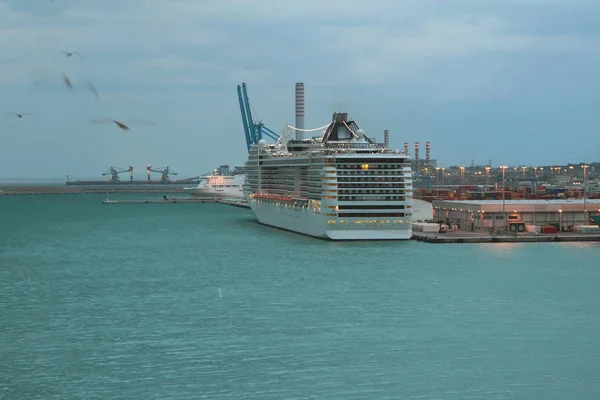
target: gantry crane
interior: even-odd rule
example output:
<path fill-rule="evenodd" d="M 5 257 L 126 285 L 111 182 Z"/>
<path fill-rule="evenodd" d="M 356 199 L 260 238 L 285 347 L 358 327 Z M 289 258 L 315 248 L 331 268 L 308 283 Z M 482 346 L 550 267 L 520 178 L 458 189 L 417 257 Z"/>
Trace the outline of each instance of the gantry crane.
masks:
<path fill-rule="evenodd" d="M 146 167 L 148 182 L 151 182 L 150 173 L 152 172 L 156 172 L 161 174 L 161 175 L 158 181 L 160 183 L 169 183 L 170 181 L 169 175 L 178 175 L 177 173 L 171 170 L 168 166 L 159 170 L 152 169 L 152 165 L 147 165 Z"/>
<path fill-rule="evenodd" d="M 103 176 L 109 176 L 109 182 L 112 183 L 116 183 L 120 182 L 119 174 L 122 173 L 126 172 L 130 172 L 130 181 L 133 181 L 133 172 L 134 168 L 131 164 L 127 169 L 116 167 L 111 166 L 106 172 L 102 173 Z"/>
<path fill-rule="evenodd" d="M 237 86 L 238 99 L 239 101 L 248 151 L 249 151 L 252 144 L 258 144 L 258 141 L 262 139 L 264 134 L 274 140 L 278 140 L 280 136 L 265 126 L 262 121 L 254 122 L 252 118 L 251 110 L 246 89 L 246 84 L 244 81 L 242 84 Z"/>

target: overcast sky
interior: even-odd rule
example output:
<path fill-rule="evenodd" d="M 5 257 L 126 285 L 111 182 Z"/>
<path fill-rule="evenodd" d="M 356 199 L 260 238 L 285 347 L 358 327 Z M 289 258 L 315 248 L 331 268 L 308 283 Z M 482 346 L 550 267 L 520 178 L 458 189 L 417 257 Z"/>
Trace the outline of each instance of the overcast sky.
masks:
<path fill-rule="evenodd" d="M 477 163 L 534 165 L 599 160 L 600 26 L 600 1 L 579 0 L 374 0 L 357 2 L 330 0 L 0 0 L 0 177 L 64 178 L 68 173 L 78 178 L 99 177 L 110 166 L 135 166 L 137 178 L 144 179 L 144 165 L 167 166 L 185 176 L 201 175 L 220 164 L 244 164 L 246 148 L 235 86 L 246 80 L 254 116 L 276 132 L 294 121 L 294 83 L 306 82 L 306 128 L 319 127 L 329 122 L 333 111 L 347 111 L 367 133 L 382 142 L 384 129 L 390 129 L 392 147 L 420 141 L 422 157 L 426 141 L 431 141 L 432 155 L 443 166 Z M 89 124 L 95 118 L 154 121 L 157 127 L 132 123 L 130 132 L 123 132 L 115 126 Z M 100 94 L 100 102 L 81 83 L 90 80 Z M 61 80 L 65 72 L 75 85 L 70 91 Z M 63 56 L 59 51 L 79 51 L 83 58 Z M 19 120 L 12 112 L 30 112 Z"/>

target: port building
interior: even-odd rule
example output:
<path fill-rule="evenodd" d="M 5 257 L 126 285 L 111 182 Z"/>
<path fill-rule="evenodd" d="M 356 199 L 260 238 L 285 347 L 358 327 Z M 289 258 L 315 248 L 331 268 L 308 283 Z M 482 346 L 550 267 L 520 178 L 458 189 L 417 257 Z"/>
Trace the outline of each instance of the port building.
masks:
<path fill-rule="evenodd" d="M 600 199 L 560 199 L 558 200 L 437 200 L 432 201 L 434 221 L 457 227 L 461 230 L 494 232 L 504 230 L 506 217 L 506 229 L 516 232 L 530 231 L 531 226 L 536 227 L 553 227 L 560 232 L 569 231 L 576 227 L 596 224 L 589 218 L 600 214 Z"/>
<path fill-rule="evenodd" d="M 432 204 L 426 201 L 417 199 L 413 199 L 413 207 L 412 218 L 414 222 L 418 222 L 431 221 L 433 217 L 433 211 Z"/>

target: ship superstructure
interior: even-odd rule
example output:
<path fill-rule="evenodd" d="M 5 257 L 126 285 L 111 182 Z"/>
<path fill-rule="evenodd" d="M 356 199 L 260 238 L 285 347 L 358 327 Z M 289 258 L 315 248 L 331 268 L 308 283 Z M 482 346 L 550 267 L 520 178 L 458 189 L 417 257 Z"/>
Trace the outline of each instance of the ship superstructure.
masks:
<path fill-rule="evenodd" d="M 322 131 L 321 136 L 305 139 L 293 139 L 283 134 L 275 144 L 269 144 L 263 139 L 250 146 L 249 157 L 245 165 L 246 179 L 244 186 L 244 194 L 250 206 L 260 223 L 316 237 L 337 240 L 392 239 L 409 239 L 412 235 L 411 225 L 412 207 L 412 176 L 409 155 L 403 150 L 393 150 L 368 138 L 355 122 L 348 119 L 347 113 L 333 113 L 332 123 L 317 129 Z M 307 132 L 316 130 L 301 130 Z"/>
<path fill-rule="evenodd" d="M 222 165 L 210 173 L 201 176 L 200 181 L 197 187 L 188 187 L 183 189 L 192 193 L 192 196 L 206 198 L 216 198 L 239 199 L 244 198 L 243 191 L 243 184 L 245 179 L 245 175 L 241 168 L 237 167 L 231 172 L 228 165 Z"/>

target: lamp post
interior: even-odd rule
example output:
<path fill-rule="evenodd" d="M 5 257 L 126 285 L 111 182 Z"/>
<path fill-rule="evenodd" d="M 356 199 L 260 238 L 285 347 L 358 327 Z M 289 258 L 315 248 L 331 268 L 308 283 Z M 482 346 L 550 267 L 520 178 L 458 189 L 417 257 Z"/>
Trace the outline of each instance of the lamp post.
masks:
<path fill-rule="evenodd" d="M 507 223 L 506 219 L 507 219 L 505 207 L 505 172 L 506 166 L 501 166 L 502 172 L 502 207 L 504 226 L 504 227 L 505 232 L 507 227 Z"/>
<path fill-rule="evenodd" d="M 587 183 L 587 175 L 586 171 L 589 166 L 585 164 L 582 166 L 583 170 L 583 191 L 584 211 L 584 225 L 588 225 L 587 201 L 587 195 L 586 191 Z"/>

